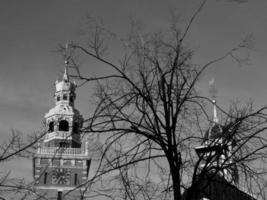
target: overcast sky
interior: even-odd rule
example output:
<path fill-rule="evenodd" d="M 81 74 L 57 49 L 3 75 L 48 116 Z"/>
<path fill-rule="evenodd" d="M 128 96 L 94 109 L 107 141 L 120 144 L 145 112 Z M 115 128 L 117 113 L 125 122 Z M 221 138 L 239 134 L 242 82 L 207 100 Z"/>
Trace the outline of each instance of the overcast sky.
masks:
<path fill-rule="evenodd" d="M 199 4 L 199 0 L 107 0 L 48 0 L 44 1 L 38 0 L 9 0 L 0 2 L 0 114 L 0 142 L 8 138 L 12 128 L 28 134 L 40 129 L 43 116 L 53 105 L 54 81 L 62 74 L 64 67 L 62 57 L 55 51 L 59 43 L 63 44 L 71 40 L 76 41 L 81 39 L 81 30 L 84 25 L 86 14 L 102 17 L 109 29 L 120 34 L 127 32 L 129 17 L 134 16 L 143 21 L 147 29 L 154 28 L 158 29 L 165 28 L 168 22 L 170 9 L 176 9 L 180 14 L 182 21 L 186 21 Z M 222 0 L 210 0 L 199 16 L 191 30 L 187 43 L 196 50 L 195 62 L 204 63 L 220 55 L 236 45 L 248 34 L 252 34 L 254 39 L 254 50 L 250 52 L 251 61 L 250 65 L 240 67 L 229 60 L 219 63 L 211 69 L 202 77 L 201 92 L 207 93 L 208 81 L 214 76 L 218 92 L 218 103 L 225 107 L 230 100 L 238 98 L 245 101 L 251 98 L 259 105 L 267 105 L 267 55 L 267 0 L 252 0 L 245 4 L 227 3 Z M 83 115 L 88 116 L 90 109 L 88 102 L 90 98 L 90 90 L 86 86 L 77 91 L 78 95 L 77 107 Z M 98 74 L 105 71 L 105 67 L 87 59 L 82 66 L 82 71 L 89 75 Z M 4 166 L 11 166 L 18 175 L 31 174 L 31 163 L 22 162 L 18 166 L 16 161 Z M 120 52 L 116 47 L 113 53 Z"/>

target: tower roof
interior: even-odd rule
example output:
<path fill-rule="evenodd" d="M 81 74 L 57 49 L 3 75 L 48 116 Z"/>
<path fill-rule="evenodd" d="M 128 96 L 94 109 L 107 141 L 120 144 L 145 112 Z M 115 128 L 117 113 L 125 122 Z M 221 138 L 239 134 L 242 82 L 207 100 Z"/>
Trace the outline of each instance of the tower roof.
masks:
<path fill-rule="evenodd" d="M 204 140 L 211 140 L 216 139 L 220 137 L 222 137 L 223 132 L 223 128 L 219 123 L 219 119 L 217 115 L 217 108 L 216 101 L 217 89 L 215 87 L 214 83 L 214 79 L 213 79 L 209 82 L 210 88 L 210 92 L 212 100 L 213 110 L 213 115 L 211 124 L 209 128 L 206 132 L 204 138 Z"/>
<path fill-rule="evenodd" d="M 223 136 L 223 127 L 218 123 L 214 123 L 206 132 L 204 138 L 204 140 L 211 140 L 219 138 Z"/>
<path fill-rule="evenodd" d="M 56 92 L 63 91 L 70 91 L 74 92 L 76 88 L 76 83 L 70 80 L 68 72 L 68 68 L 66 65 L 63 76 L 61 81 L 59 81 L 57 80 L 55 84 L 56 86 Z"/>
<path fill-rule="evenodd" d="M 210 140 L 215 139 L 221 137 L 222 137 L 223 132 L 223 128 L 222 127 L 219 123 L 219 120 L 217 115 L 217 111 L 216 100 L 214 99 L 212 100 L 213 106 L 213 116 L 211 125 L 207 131 L 206 132 L 204 138 L 205 140 L 209 140 L 210 138 Z"/>

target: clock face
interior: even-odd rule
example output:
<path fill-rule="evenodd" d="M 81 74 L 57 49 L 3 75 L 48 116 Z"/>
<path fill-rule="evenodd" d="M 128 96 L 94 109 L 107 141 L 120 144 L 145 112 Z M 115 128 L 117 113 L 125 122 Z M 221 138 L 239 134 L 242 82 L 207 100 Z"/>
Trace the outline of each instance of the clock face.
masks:
<path fill-rule="evenodd" d="M 71 172 L 70 174 L 70 169 L 61 168 L 57 168 L 52 171 L 52 184 L 65 185 L 70 185 L 70 178 Z"/>

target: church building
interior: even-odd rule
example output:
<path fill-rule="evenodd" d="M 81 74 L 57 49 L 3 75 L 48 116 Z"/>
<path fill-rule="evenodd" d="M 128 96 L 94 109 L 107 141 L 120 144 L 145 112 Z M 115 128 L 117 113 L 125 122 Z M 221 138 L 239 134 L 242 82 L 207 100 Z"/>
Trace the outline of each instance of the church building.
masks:
<path fill-rule="evenodd" d="M 219 122 L 218 115 L 217 117 L 216 101 L 213 97 L 213 118 L 211 124 L 209 128 L 206 132 L 204 136 L 204 140 L 202 145 L 195 148 L 196 153 L 199 158 L 199 171 L 195 178 L 194 182 L 191 187 L 186 190 L 183 195 L 183 200 L 256 200 L 253 196 L 244 191 L 240 189 L 239 184 L 238 168 L 237 167 L 233 157 L 233 154 L 236 143 L 235 138 L 229 127 L 222 126 Z"/>
<path fill-rule="evenodd" d="M 63 199 L 64 193 L 71 191 L 84 191 L 86 187 L 86 183 L 88 179 L 91 159 L 88 149 L 88 140 L 83 135 L 81 129 L 83 125 L 83 118 L 75 106 L 76 92 L 75 94 L 76 84 L 70 78 L 68 74 L 68 63 L 66 62 L 65 71 L 61 80 L 55 82 L 55 91 L 54 98 L 55 106 L 48 111 L 44 116 L 45 128 L 45 132 L 39 144 L 33 159 L 33 175 L 35 183 L 35 188 L 46 191 L 57 191 L 57 200 Z M 199 161 L 199 172 L 191 187 L 186 190 L 183 195 L 183 200 L 257 200 L 239 188 L 239 182 L 238 171 L 232 156 L 233 150 L 235 146 L 235 140 L 228 128 L 221 125 L 217 116 L 216 101 L 213 99 L 213 119 L 211 125 L 205 134 L 203 144 L 195 148 Z"/>

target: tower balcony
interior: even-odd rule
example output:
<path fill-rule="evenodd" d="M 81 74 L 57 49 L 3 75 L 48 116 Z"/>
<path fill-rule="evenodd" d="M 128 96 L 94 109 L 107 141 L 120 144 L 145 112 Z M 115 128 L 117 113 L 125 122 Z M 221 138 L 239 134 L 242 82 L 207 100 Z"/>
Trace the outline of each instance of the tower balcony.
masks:
<path fill-rule="evenodd" d="M 45 135 L 44 137 L 44 141 L 45 143 L 55 139 L 68 140 L 72 139 L 73 140 L 78 141 L 76 142 L 80 142 L 80 135 L 78 134 L 72 134 L 71 132 L 61 131 L 53 131 L 55 132 L 50 132 Z"/>
<path fill-rule="evenodd" d="M 36 152 L 35 157 L 59 157 L 64 158 L 62 157 L 69 158 L 67 157 L 71 158 L 75 157 L 76 158 L 81 158 L 90 156 L 88 151 L 87 148 L 71 148 L 53 147 L 39 147 Z"/>
<path fill-rule="evenodd" d="M 83 152 L 81 148 L 67 148 L 51 147 L 41 147 L 43 148 L 39 148 L 37 151 L 38 154 L 49 154 L 51 155 L 60 154 L 73 155 L 84 154 L 84 150 Z"/>

